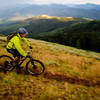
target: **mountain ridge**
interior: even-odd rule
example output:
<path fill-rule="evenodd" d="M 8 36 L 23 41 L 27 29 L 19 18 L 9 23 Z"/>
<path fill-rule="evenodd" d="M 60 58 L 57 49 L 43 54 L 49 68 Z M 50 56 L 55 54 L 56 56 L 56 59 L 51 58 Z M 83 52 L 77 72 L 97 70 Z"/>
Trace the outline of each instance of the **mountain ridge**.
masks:
<path fill-rule="evenodd" d="M 99 14 L 100 9 L 100 5 L 95 5 L 93 4 L 89 5 L 91 4 L 81 5 L 76 5 L 72 6 L 64 5 L 58 4 L 60 5 L 54 4 L 50 4 L 52 5 L 31 5 L 21 8 L 16 9 L 12 9 L 8 10 L 1 14 L 0 13 L 0 17 L 4 18 L 2 19 L 7 19 L 13 17 L 19 17 L 17 16 L 22 17 L 28 16 L 30 15 L 35 16 L 43 14 L 46 14 L 50 16 L 54 16 L 65 17 L 71 17 L 69 16 L 76 17 L 85 17 L 95 19 L 100 19 L 100 12 Z"/>
<path fill-rule="evenodd" d="M 91 21 L 92 19 L 85 18 L 81 18 L 67 17 L 59 17 L 55 16 L 43 15 L 38 15 L 40 16 L 31 17 L 33 18 L 23 19 L 23 17 L 21 21 L 21 18 L 19 21 L 14 20 L 16 19 L 18 20 L 18 18 L 16 17 L 12 19 L 9 19 L 13 21 L 9 22 L 8 20 L 8 24 L 1 24 L 0 33 L 5 34 L 7 34 L 18 29 L 18 27 L 24 27 L 28 29 L 30 33 L 36 33 L 45 32 L 58 28 L 64 27 L 65 25 L 69 25 L 73 23 L 82 22 Z M 38 31 L 41 30 L 40 32 Z M 49 16 L 49 20 L 48 18 Z"/>

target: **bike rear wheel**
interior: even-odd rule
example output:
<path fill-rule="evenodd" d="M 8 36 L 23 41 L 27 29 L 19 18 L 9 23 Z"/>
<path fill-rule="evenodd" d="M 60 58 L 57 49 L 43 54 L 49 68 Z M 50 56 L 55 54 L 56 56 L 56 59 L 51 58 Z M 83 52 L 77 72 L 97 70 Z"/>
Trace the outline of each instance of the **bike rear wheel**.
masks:
<path fill-rule="evenodd" d="M 5 55 L 1 55 L 3 56 L 0 56 L 0 68 L 6 71 L 12 71 L 14 68 L 12 64 L 11 64 L 14 60 L 9 56 Z"/>
<path fill-rule="evenodd" d="M 29 60 L 26 65 L 26 71 L 32 75 L 39 75 L 43 73 L 45 69 L 44 65 L 41 61 L 37 60 L 33 59 L 35 60 Z"/>

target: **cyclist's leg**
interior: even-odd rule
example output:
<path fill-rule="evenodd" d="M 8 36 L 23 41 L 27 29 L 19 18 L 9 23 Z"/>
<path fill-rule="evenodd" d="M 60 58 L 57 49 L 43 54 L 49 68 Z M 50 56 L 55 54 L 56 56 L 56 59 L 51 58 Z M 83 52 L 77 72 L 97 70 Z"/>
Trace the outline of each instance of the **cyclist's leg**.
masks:
<path fill-rule="evenodd" d="M 14 59 L 16 63 L 16 68 L 23 68 L 23 67 L 19 65 L 20 59 L 22 57 L 19 52 L 15 49 L 14 55 Z"/>
<path fill-rule="evenodd" d="M 14 61 L 17 63 L 15 64 L 19 64 L 20 58 L 21 56 L 19 52 L 15 49 L 7 49 L 7 51 L 13 55 L 14 59 Z"/>

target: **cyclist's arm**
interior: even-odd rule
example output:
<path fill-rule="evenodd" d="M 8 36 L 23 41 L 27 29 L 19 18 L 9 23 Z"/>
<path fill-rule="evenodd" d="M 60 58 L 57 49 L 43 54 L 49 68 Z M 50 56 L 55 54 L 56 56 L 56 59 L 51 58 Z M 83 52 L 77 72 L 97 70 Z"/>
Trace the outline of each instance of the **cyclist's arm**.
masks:
<path fill-rule="evenodd" d="M 28 42 L 26 38 L 22 38 L 23 42 L 28 46 L 30 47 L 30 43 Z"/>
<path fill-rule="evenodd" d="M 14 45 L 15 47 L 21 55 L 25 57 L 27 54 L 26 52 L 25 54 L 25 52 L 22 48 L 20 44 L 20 42 L 19 38 L 15 37 L 17 38 L 14 38 Z"/>

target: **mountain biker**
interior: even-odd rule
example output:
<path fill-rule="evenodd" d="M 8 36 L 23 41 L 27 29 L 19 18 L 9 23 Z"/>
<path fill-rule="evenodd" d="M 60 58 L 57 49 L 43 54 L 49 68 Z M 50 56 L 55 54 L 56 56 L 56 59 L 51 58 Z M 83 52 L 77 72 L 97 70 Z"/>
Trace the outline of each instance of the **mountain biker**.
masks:
<path fill-rule="evenodd" d="M 26 57 L 27 55 L 27 54 L 22 48 L 20 43 L 21 39 L 31 50 L 33 48 L 31 47 L 29 42 L 28 42 L 26 38 L 25 38 L 28 33 L 26 29 L 24 28 L 19 28 L 16 35 L 12 37 L 10 41 L 8 43 L 6 47 L 7 51 L 13 55 L 14 57 L 14 61 L 16 62 L 16 66 L 17 68 L 21 68 L 22 67 L 18 65 L 20 58 L 21 57 Z"/>

